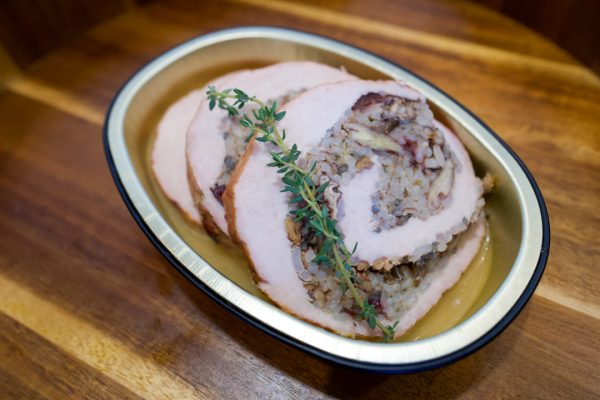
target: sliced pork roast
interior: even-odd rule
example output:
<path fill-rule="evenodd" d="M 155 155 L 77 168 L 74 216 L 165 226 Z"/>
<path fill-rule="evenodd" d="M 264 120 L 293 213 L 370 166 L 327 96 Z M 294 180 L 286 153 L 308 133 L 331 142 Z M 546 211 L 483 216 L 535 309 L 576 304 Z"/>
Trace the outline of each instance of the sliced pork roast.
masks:
<path fill-rule="evenodd" d="M 317 163 L 312 178 L 316 183 L 331 182 L 324 196 L 349 249 L 359 243 L 352 260 L 356 271 L 356 285 L 362 296 L 375 306 L 381 320 L 388 325 L 399 320 L 396 336 L 405 332 L 434 305 L 445 291 L 455 284 L 478 251 L 485 231 L 484 204 L 482 183 L 475 175 L 469 156 L 456 135 L 435 120 L 423 96 L 403 83 L 391 81 L 360 81 L 356 80 L 321 86 L 305 92 L 285 105 L 286 115 L 278 128 L 286 132 L 288 145 L 295 143 L 303 153 L 297 163 L 304 167 Z M 281 193 L 282 184 L 276 170 L 268 166 L 273 145 L 253 142 L 246 151 L 225 195 L 225 203 L 231 236 L 240 245 L 253 269 L 260 289 L 281 308 L 305 320 L 347 336 L 372 337 L 381 334 L 354 318 L 359 311 L 348 291 L 343 292 L 333 268 L 311 264 L 319 243 L 303 221 L 295 223 L 290 217 L 289 193 Z"/>
<path fill-rule="evenodd" d="M 189 126 L 199 106 L 206 96 L 206 88 L 192 91 L 169 107 L 158 124 L 157 131 L 152 150 L 151 159 L 153 172 L 166 196 L 175 203 L 188 219 L 200 225 L 201 218 L 192 196 L 188 182 L 186 156 L 186 137 Z M 212 83 L 216 84 L 225 81 L 239 72 L 235 72 L 225 75 Z"/>
<path fill-rule="evenodd" d="M 193 194 L 196 199 L 205 227 L 213 236 L 218 237 L 222 234 L 229 235 L 222 200 L 222 196 L 230 180 L 232 174 L 246 146 L 247 130 L 239 125 L 239 117 L 229 117 L 226 111 L 219 109 L 209 111 L 208 102 L 204 102 L 194 117 L 189 129 L 187 139 L 187 153 L 188 171 Z M 276 101 L 281 104 L 305 90 L 323 84 L 357 78 L 339 69 L 312 62 L 285 62 L 254 70 L 245 71 L 228 80 L 223 84 L 216 84 L 216 89 L 238 88 L 263 100 Z M 240 112 L 249 114 L 255 107 L 248 105 Z"/>

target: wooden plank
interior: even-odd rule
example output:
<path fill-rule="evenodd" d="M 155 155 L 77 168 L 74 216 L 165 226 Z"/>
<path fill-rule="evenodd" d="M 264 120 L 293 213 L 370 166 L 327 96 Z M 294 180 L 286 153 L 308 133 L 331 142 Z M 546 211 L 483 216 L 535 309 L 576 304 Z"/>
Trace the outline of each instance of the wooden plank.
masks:
<path fill-rule="evenodd" d="M 158 2 L 138 12 L 116 18 L 98 27 L 65 49 L 48 57 L 30 70 L 27 79 L 33 80 L 32 88 L 39 85 L 68 92 L 84 104 L 104 111 L 113 95 L 123 82 L 138 68 L 153 57 L 180 42 L 207 31 L 240 25 L 265 25 L 277 21 L 283 25 L 311 31 L 343 40 L 381 54 L 418 72 L 451 92 L 455 89 L 465 93 L 466 77 L 474 73 L 494 78 L 499 82 L 496 86 L 506 83 L 506 77 L 523 85 L 548 81 L 554 86 L 546 88 L 560 93 L 586 90 L 588 77 L 585 69 L 572 65 L 533 59 L 533 64 L 515 63 L 510 59 L 502 63 L 479 58 L 473 59 L 467 52 L 456 53 L 452 46 L 445 48 L 443 44 L 432 46 L 425 40 L 421 42 L 407 42 L 393 31 L 391 35 L 381 36 L 376 29 L 373 33 L 359 23 L 360 32 L 355 30 L 353 24 L 331 26 L 325 23 L 322 18 L 313 18 L 317 13 L 311 8 L 310 16 L 296 15 L 285 8 L 259 8 L 240 3 L 228 8 L 237 10 L 223 15 L 224 5 L 210 1 L 198 3 L 170 2 Z M 573 82 L 572 68 L 578 69 L 576 75 L 584 74 L 584 82 Z M 477 80 L 482 85 L 477 93 L 488 93 L 491 88 L 486 82 Z M 546 65 L 566 67 L 555 76 L 555 69 Z M 419 36 L 418 31 L 413 31 L 417 41 L 431 36 Z M 433 43 L 438 43 L 438 35 L 434 35 Z M 457 69 L 461 71 L 460 77 L 455 75 Z"/>
<path fill-rule="evenodd" d="M 2 362 L 0 366 L 0 396 L 4 399 L 16 398 L 27 399 L 65 399 L 70 398 L 103 399 L 108 398 L 131 399 L 140 399 L 131 391 L 108 378 L 94 368 L 67 354 L 43 337 L 3 314 L 0 314 L 0 358 Z M 30 301 L 18 306 L 30 307 L 34 305 Z M 3 302 L 4 308 L 8 305 L 4 297 Z M 9 302 L 16 300 L 11 298 Z M 69 333 L 67 337 L 73 334 Z"/>
<path fill-rule="evenodd" d="M 600 392 L 592 372 L 600 367 L 600 358 L 589 350 L 599 348 L 599 337 L 588 333 L 600 330 L 600 321 L 539 298 L 532 301 L 523 314 L 505 333 L 482 351 L 450 367 L 413 376 L 375 377 L 329 365 L 279 342 L 240 321 L 216 305 L 167 265 L 135 226 L 114 190 L 104 164 L 99 138 L 99 127 L 17 95 L 6 94 L 0 98 L 0 110 L 11 114 L 20 110 L 20 118 L 13 118 L 8 126 L 0 128 L 3 159 L 0 181 L 0 229 L 4 233 L 0 248 L 2 311 L 57 347 L 136 393 L 148 396 L 126 371 L 137 365 L 144 365 L 150 388 L 166 375 L 184 377 L 183 387 L 214 395 L 265 397 L 276 393 L 278 397 L 362 396 L 370 398 L 412 395 L 423 398 L 434 398 L 438 393 L 463 394 L 467 398 L 476 398 L 491 393 L 506 397 L 539 393 L 574 393 L 584 398 Z M 98 345 L 113 350 L 106 352 L 127 360 L 106 366 L 95 350 Z M 90 339 L 89 348 L 78 345 L 81 335 Z M 76 333 L 74 338 L 65 337 L 64 328 Z M 521 374 L 521 370 L 544 371 L 540 374 Z"/>
<path fill-rule="evenodd" d="M 569 63 L 574 63 L 573 58 L 555 45 L 548 41 L 540 41 L 539 34 L 527 30 L 521 25 L 499 13 L 492 12 L 486 7 L 482 7 L 467 1 L 405 0 L 401 2 L 392 2 L 384 0 L 372 0 L 367 3 L 356 1 L 296 0 L 296 2 L 313 7 L 373 20 L 384 22 L 391 25 L 399 26 L 418 32 L 424 32 L 453 39 L 539 58 Z M 518 37 L 513 32 L 519 31 Z"/>
<path fill-rule="evenodd" d="M 461 8 L 445 8 L 406 2 L 406 19 L 436 11 L 422 34 L 418 26 L 404 21 L 399 30 L 388 27 L 403 4 L 376 3 L 383 18 L 363 4 L 310 2 L 285 9 L 264 0 L 251 0 L 253 4 L 237 3 L 234 7 L 218 2 L 163 1 L 110 20 L 33 66 L 22 79 L 14 80 L 0 98 L 0 313 L 1 351 L 10 354 L 22 348 L 18 358 L 0 357 L 0 397 L 52 398 L 77 397 L 97 382 L 115 397 L 170 397 L 289 398 L 363 397 L 368 398 L 443 398 L 532 397 L 593 398 L 599 396 L 600 336 L 600 277 L 596 272 L 600 257 L 600 220 L 594 208 L 600 195 L 600 85 L 586 74 L 571 76 L 564 71 L 582 68 L 552 53 L 550 44 L 514 49 L 519 61 L 511 64 L 508 27 L 492 19 L 489 39 L 479 30 L 472 47 L 459 26 L 434 28 L 435 22 L 453 19 L 443 13 Z M 320 33 L 361 46 L 416 70 L 475 111 L 514 147 L 530 167 L 541 186 L 549 206 L 553 232 L 551 257 L 541 286 L 522 314 L 501 336 L 479 352 L 449 367 L 411 376 L 376 376 L 333 366 L 276 341 L 222 310 L 171 268 L 136 227 L 117 194 L 106 167 L 101 141 L 100 118 L 119 86 L 139 66 L 172 45 L 206 31 L 237 25 L 274 23 Z M 488 46 L 497 57 L 488 58 L 468 53 Z M 340 13 L 357 27 L 330 20 Z M 40 367 L 46 358 L 58 366 L 50 372 Z M 475 10 L 469 16 L 484 26 L 487 20 Z M 378 18 L 385 27 L 366 33 Z M 68 375 L 72 364 L 83 371 L 77 376 Z M 438 38 L 447 33 L 453 38 L 449 43 Z M 43 380 L 57 374 L 55 385 Z M 323 18 L 312 11 L 323 9 Z"/>
<path fill-rule="evenodd" d="M 15 284 L 8 277 L 0 276 L 2 312 L 40 335 L 53 344 L 87 365 L 89 369 L 97 371 L 96 375 L 104 374 L 128 389 L 125 394 L 134 393 L 143 398 L 152 399 L 181 398 L 207 398 L 210 394 L 209 390 L 199 386 L 193 387 L 176 375 L 154 363 L 151 358 L 141 357 L 131 351 L 121 342 L 101 332 L 83 320 L 55 306 L 45 299 Z M 75 381 L 77 377 L 75 371 L 56 371 L 67 382 Z M 33 346 L 20 340 L 21 344 L 28 347 L 32 351 L 36 351 Z M 88 381 L 86 391 L 91 390 L 94 385 Z M 20 341 L 13 338 L 15 345 Z M 49 356 L 47 362 L 54 361 Z M 43 353 L 37 356 L 44 357 Z"/>
<path fill-rule="evenodd" d="M 557 0 L 477 0 L 477 2 L 492 8 L 530 27 L 552 41 L 560 45 L 586 64 L 593 72 L 600 73 L 600 43 L 597 39 L 600 35 L 600 26 L 596 22 L 600 17 L 600 8 L 596 2 L 587 0 L 573 0 L 568 2 Z"/>
<path fill-rule="evenodd" d="M 130 0 L 105 0 L 87 1 L 85 4 L 76 0 L 30 0 L 26 2 L 0 2 L 0 41 L 14 60 L 20 67 L 24 68 L 44 55 L 58 48 L 94 25 L 133 6 Z"/>
<path fill-rule="evenodd" d="M 7 87 L 13 92 L 50 105 L 54 108 L 63 111 L 68 114 L 75 116 L 93 124 L 102 125 L 104 118 L 104 113 L 94 107 L 86 105 L 67 92 L 55 89 L 48 85 L 25 77 L 21 77 L 8 82 Z"/>
<path fill-rule="evenodd" d="M 306 5 L 302 3 L 292 4 L 286 2 L 274 0 L 236 0 L 236 2 L 247 4 L 299 17 L 318 21 L 329 26 L 344 27 L 352 27 L 353 31 L 365 34 L 376 34 L 381 37 L 390 38 L 403 41 L 410 44 L 415 44 L 469 58 L 488 60 L 495 63 L 517 64 L 536 69 L 551 71 L 556 74 L 562 74 L 569 75 L 573 78 L 594 82 L 599 81 L 596 75 L 585 69 L 560 62 L 555 62 L 522 55 L 514 52 L 476 44 L 444 36 L 411 29 L 378 20 L 365 18 L 361 16 L 343 13 L 325 8 Z"/>

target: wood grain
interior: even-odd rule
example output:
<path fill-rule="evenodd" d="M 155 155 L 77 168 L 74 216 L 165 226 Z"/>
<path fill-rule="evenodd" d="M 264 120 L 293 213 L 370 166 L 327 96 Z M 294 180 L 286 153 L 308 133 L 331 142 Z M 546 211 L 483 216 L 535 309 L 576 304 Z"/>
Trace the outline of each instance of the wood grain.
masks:
<path fill-rule="evenodd" d="M 3 345 L 0 349 L 3 360 L 0 385 L 7 392 L 3 392 L 4 398 L 15 398 L 32 399 L 49 397 L 61 398 L 67 393 L 72 398 L 81 398 L 98 399 L 110 397 L 124 399 L 139 399 L 130 390 L 109 379 L 90 366 L 79 359 L 66 354 L 62 348 L 55 346 L 44 337 L 2 313 L 0 317 L 0 335 Z M 17 298 L 12 301 L 23 300 Z"/>
<path fill-rule="evenodd" d="M 85 3 L 75 0 L 29 0 L 23 1 L 4 2 L 0 3 L 0 40 L 20 67 L 25 67 L 42 56 L 60 47 L 87 29 L 103 20 L 133 7 L 138 0 L 89 0 Z"/>
<path fill-rule="evenodd" d="M 600 17 L 600 4 L 593 0 L 573 0 L 569 1 L 553 0 L 473 0 L 499 11 L 532 28 L 570 52 L 594 71 L 600 74 L 600 41 L 596 38 L 600 37 L 600 25 L 595 23 Z"/>
<path fill-rule="evenodd" d="M 19 70 L 14 61 L 6 51 L 0 43 L 0 86 L 3 86 L 5 82 L 13 78 L 18 74 Z"/>
<path fill-rule="evenodd" d="M 550 44 L 515 23 L 467 3 L 412 1 L 404 3 L 326 2 L 312 1 L 285 5 L 265 0 L 241 0 L 230 2 L 158 2 L 107 21 L 31 66 L 0 95 L 0 398 L 187 398 L 331 398 L 592 398 L 600 396 L 600 274 L 600 218 L 596 210 L 600 197 L 600 83 L 597 77 Z M 527 308 L 502 335 L 476 354 L 445 368 L 409 376 L 376 376 L 333 366 L 291 348 L 250 327 L 220 308 L 174 271 L 139 231 L 116 192 L 104 160 L 100 124 L 108 103 L 125 79 L 148 60 L 183 40 L 225 26 L 275 24 L 319 33 L 358 45 L 408 67 L 427 78 L 477 113 L 519 153 L 537 178 L 549 207 L 552 227 L 552 251 L 544 278 Z"/>

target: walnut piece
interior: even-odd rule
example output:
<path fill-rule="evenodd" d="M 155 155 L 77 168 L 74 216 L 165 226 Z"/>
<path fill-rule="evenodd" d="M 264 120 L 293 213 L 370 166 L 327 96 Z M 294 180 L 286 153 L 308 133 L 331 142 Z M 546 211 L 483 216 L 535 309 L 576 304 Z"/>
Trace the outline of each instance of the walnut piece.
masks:
<path fill-rule="evenodd" d="M 482 180 L 483 193 L 486 194 L 491 192 L 495 184 L 495 180 L 493 176 L 489 173 L 486 173 Z"/>
<path fill-rule="evenodd" d="M 365 261 L 361 261 L 356 265 L 356 269 L 359 271 L 364 271 L 368 269 L 369 267 L 369 263 Z"/>
<path fill-rule="evenodd" d="M 289 240 L 293 243 L 297 245 L 299 245 L 301 242 L 300 228 L 300 224 L 294 221 L 292 217 L 287 217 L 285 220 L 285 229 Z"/>
<path fill-rule="evenodd" d="M 365 156 L 355 162 L 357 163 L 355 164 L 357 171 L 361 171 L 365 169 L 369 169 L 374 165 L 372 161 L 366 156 Z"/>
<path fill-rule="evenodd" d="M 377 259 L 371 267 L 375 270 L 382 271 L 380 270 L 389 271 L 393 268 L 394 265 L 392 261 L 385 257 L 380 257 L 382 258 Z"/>

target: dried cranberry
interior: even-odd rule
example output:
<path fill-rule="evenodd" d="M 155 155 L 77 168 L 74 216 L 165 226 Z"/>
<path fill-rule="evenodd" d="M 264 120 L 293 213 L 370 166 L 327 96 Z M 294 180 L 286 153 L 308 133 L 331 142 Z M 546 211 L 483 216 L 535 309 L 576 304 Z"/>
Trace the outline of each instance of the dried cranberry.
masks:
<path fill-rule="evenodd" d="M 371 304 L 379 314 L 383 312 L 383 308 L 381 304 L 381 300 L 382 292 L 380 291 L 376 291 L 369 294 L 368 299 L 369 304 Z"/>
<path fill-rule="evenodd" d="M 223 204 L 222 196 L 226 188 L 226 186 L 224 185 L 220 185 L 216 184 L 210 189 L 216 199 L 222 204 Z"/>

